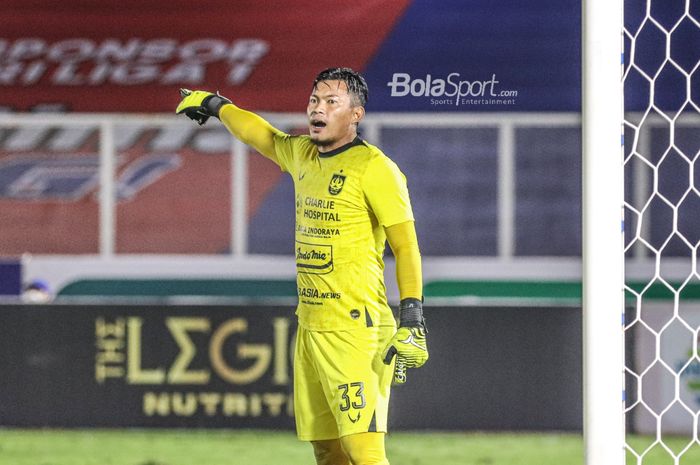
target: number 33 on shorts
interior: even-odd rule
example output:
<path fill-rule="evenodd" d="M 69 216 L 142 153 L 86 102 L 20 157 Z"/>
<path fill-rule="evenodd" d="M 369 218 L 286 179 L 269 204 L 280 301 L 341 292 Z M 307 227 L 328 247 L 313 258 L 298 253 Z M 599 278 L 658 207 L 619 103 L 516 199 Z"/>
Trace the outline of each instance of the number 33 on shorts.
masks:
<path fill-rule="evenodd" d="M 366 401 L 364 393 L 364 382 L 354 382 L 350 383 L 342 384 L 337 387 L 340 392 L 340 399 L 339 408 L 341 412 L 347 412 L 352 409 L 361 410 L 366 406 Z M 353 417 L 349 412 L 348 415 L 350 421 L 354 423 L 358 421 L 362 412 L 358 412 L 356 417 Z"/>
<path fill-rule="evenodd" d="M 341 392 L 340 412 L 344 412 L 350 410 L 350 408 L 361 409 L 366 406 L 366 402 L 364 392 L 364 382 L 351 382 L 353 383 L 339 385 L 338 388 Z"/>

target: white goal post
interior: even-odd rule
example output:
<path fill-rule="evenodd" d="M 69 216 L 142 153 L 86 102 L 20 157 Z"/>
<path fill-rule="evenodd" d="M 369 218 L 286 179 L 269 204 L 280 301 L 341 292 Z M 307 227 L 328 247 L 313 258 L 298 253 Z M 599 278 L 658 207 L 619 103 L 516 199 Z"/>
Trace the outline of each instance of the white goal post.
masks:
<path fill-rule="evenodd" d="M 582 0 L 583 35 L 582 78 L 583 185 L 582 207 L 583 217 L 583 296 L 584 436 L 585 464 L 590 465 L 623 465 L 625 460 L 624 399 L 624 353 L 623 320 L 624 307 L 623 216 L 623 160 L 622 133 L 623 111 L 622 65 L 621 61 L 623 12 L 622 0 Z"/>

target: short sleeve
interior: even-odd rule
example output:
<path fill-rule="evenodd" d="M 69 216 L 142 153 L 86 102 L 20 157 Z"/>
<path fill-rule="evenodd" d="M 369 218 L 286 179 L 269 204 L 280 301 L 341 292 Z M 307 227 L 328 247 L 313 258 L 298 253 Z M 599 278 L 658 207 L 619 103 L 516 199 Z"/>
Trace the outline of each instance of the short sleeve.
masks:
<path fill-rule="evenodd" d="M 395 163 L 385 156 L 378 156 L 370 161 L 362 179 L 362 187 L 369 206 L 382 226 L 387 227 L 407 221 L 414 221 L 407 185 L 406 178 Z"/>

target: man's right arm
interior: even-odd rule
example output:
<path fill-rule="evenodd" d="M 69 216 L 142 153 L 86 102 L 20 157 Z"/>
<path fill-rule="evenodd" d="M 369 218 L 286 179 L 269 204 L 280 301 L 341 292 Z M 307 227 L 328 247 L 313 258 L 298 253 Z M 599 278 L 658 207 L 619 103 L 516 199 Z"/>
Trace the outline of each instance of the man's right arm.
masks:
<path fill-rule="evenodd" d="M 282 131 L 275 128 L 260 116 L 252 112 L 239 108 L 226 98 L 220 95 L 204 91 L 192 91 L 185 89 L 181 89 L 182 100 L 176 110 L 178 114 L 184 113 L 190 118 L 202 125 L 212 116 L 219 118 L 224 125 L 235 137 L 256 150 L 279 165 L 275 148 L 274 136 L 285 135 Z"/>
<path fill-rule="evenodd" d="M 274 137 L 277 135 L 283 135 L 282 131 L 275 128 L 268 122 L 257 114 L 240 108 L 232 104 L 226 104 L 220 108 L 219 118 L 226 128 L 237 138 L 246 144 L 252 147 L 266 157 L 279 164 L 275 149 Z"/>

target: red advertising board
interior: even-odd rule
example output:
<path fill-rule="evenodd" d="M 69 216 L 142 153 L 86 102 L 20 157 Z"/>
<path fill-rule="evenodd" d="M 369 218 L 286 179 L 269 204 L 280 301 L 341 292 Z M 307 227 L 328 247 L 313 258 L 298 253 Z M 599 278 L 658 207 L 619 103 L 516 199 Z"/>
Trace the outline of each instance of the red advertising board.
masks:
<path fill-rule="evenodd" d="M 246 108 L 271 111 L 300 111 L 304 108 L 312 80 L 320 70 L 333 66 L 347 66 L 362 71 L 409 2 L 405 0 L 359 0 L 351 2 L 326 2 L 269 0 L 264 2 L 248 0 L 229 1 L 135 0 L 105 1 L 69 0 L 59 2 L 46 0 L 5 0 L 0 10 L 0 79 L 1 105 L 23 112 L 41 104 L 56 104 L 68 111 L 91 112 L 169 112 L 177 105 L 179 87 L 218 90 Z"/>
<path fill-rule="evenodd" d="M 362 71 L 409 3 L 405 0 L 364 0 L 328 3 L 273 0 L 261 1 L 97 0 L 3 0 L 0 10 L 0 111 L 24 112 L 53 106 L 55 110 L 70 112 L 173 112 L 179 100 L 179 88 L 218 90 L 243 107 L 258 111 L 304 112 L 313 78 L 320 70 L 333 66 L 347 66 Z M 211 123 L 194 136 L 196 125 L 182 118 L 188 129 L 167 130 L 151 127 L 117 127 L 115 137 L 117 146 L 116 177 L 118 200 L 116 212 L 116 251 L 120 253 L 221 253 L 230 249 L 231 199 L 230 143 L 220 127 Z M 99 192 L 97 128 L 40 127 L 24 128 L 14 125 L 0 128 L 0 256 L 27 253 L 97 253 L 99 249 Z M 253 213 L 282 176 L 278 168 L 257 155 L 250 160 L 249 215 Z M 196 146 L 203 137 L 220 142 L 213 148 L 198 150 Z"/>

